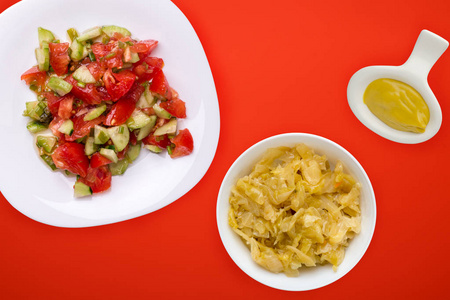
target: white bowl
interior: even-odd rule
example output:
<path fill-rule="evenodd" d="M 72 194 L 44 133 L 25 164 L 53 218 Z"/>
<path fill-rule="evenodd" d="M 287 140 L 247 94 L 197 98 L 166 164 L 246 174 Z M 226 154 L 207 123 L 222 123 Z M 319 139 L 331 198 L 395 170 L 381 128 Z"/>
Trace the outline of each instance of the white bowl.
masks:
<path fill-rule="evenodd" d="M 387 139 L 397 142 L 407 144 L 414 144 L 424 142 L 431 138 L 439 131 L 442 121 L 442 112 L 438 101 L 428 84 L 427 79 L 429 72 L 438 59 L 445 51 L 449 44 L 446 40 L 427 30 L 422 30 L 417 40 L 414 48 L 408 60 L 402 66 L 372 66 L 361 69 L 354 74 L 349 82 L 347 90 L 347 96 L 349 105 L 356 117 L 368 128 L 379 135 Z M 424 133 L 415 133 L 402 131 L 391 128 L 375 116 L 368 108 L 363 101 L 363 95 L 368 85 L 373 81 L 380 78 L 389 78 L 404 82 L 415 88 L 419 92 L 426 102 L 430 111 L 430 120 L 426 128 Z"/>
<path fill-rule="evenodd" d="M 282 290 L 301 291 L 315 289 L 329 284 L 337 280 L 349 272 L 360 260 L 369 246 L 374 232 L 376 220 L 376 205 L 374 192 L 370 181 L 366 173 L 360 164 L 347 150 L 335 143 L 325 138 L 315 135 L 303 133 L 288 133 L 271 137 L 261 141 L 246 150 L 232 165 L 224 178 L 218 195 L 217 210 L 217 220 L 219 233 L 223 243 L 230 256 L 239 267 L 248 275 L 257 281 L 268 286 Z M 288 277 L 283 273 L 276 274 L 266 270 L 253 261 L 249 250 L 241 239 L 231 228 L 228 223 L 229 198 L 231 189 L 238 179 L 250 173 L 252 168 L 268 148 L 283 146 L 293 146 L 299 143 L 303 143 L 312 148 L 319 154 L 325 154 L 333 168 L 337 160 L 342 161 L 346 171 L 355 177 L 362 184 L 361 195 L 361 207 L 362 217 L 361 232 L 351 241 L 346 251 L 344 260 L 335 272 L 330 264 L 309 268 L 301 268 L 299 277 Z"/>

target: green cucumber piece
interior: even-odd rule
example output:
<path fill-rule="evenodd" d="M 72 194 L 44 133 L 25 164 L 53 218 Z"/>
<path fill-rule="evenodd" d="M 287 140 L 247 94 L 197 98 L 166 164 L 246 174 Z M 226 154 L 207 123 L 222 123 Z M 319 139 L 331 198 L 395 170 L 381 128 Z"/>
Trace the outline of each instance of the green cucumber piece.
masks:
<path fill-rule="evenodd" d="M 66 134 L 70 136 L 73 132 L 74 129 L 72 120 L 68 119 L 62 123 L 58 129 L 58 131 L 64 134 Z"/>
<path fill-rule="evenodd" d="M 174 118 L 169 121 L 169 122 L 158 128 L 157 128 L 153 134 L 155 135 L 153 136 L 161 136 L 166 134 L 171 135 L 176 133 L 177 129 L 177 120 L 178 119 Z"/>
<path fill-rule="evenodd" d="M 36 48 L 35 53 L 36 59 L 38 63 L 39 70 L 42 71 L 48 71 L 49 69 L 49 58 L 50 60 L 49 52 L 49 48 Z"/>
<path fill-rule="evenodd" d="M 49 136 L 39 135 L 36 140 L 36 145 L 40 148 L 41 148 L 47 153 L 52 153 L 57 143 L 57 138 L 53 136 Z"/>
<path fill-rule="evenodd" d="M 119 160 L 118 159 L 116 152 L 113 149 L 101 148 L 99 152 L 100 154 L 111 161 L 115 163 Z"/>
<path fill-rule="evenodd" d="M 150 151 L 154 153 L 161 153 L 162 151 L 163 150 L 159 147 L 155 145 L 146 145 L 143 147 Z"/>
<path fill-rule="evenodd" d="M 102 104 L 102 105 L 96 107 L 89 110 L 87 114 L 84 116 L 83 120 L 85 121 L 89 121 L 94 119 L 100 116 L 106 109 L 106 104 Z"/>
<path fill-rule="evenodd" d="M 117 126 L 109 128 L 108 127 L 108 132 L 114 145 L 115 145 L 116 151 L 119 152 L 123 150 L 128 145 L 130 134 L 128 127 L 124 124 L 122 125 Z"/>
<path fill-rule="evenodd" d="M 95 125 L 94 130 L 94 143 L 97 144 L 102 144 L 106 143 L 110 138 L 110 136 L 108 130 L 108 129 L 98 125 Z"/>
<path fill-rule="evenodd" d="M 159 106 L 159 104 L 154 104 L 153 107 L 155 112 L 158 117 L 165 119 L 169 119 L 173 116 L 171 114 L 164 109 Z"/>
<path fill-rule="evenodd" d="M 98 147 L 96 143 L 95 145 L 95 138 L 93 137 L 88 137 L 85 144 L 85 154 L 88 156 L 93 154 L 97 151 Z"/>
<path fill-rule="evenodd" d="M 53 42 L 55 39 L 54 34 L 50 31 L 41 27 L 38 27 L 38 33 L 39 45 L 42 46 L 43 44 L 44 43 L 48 43 L 46 44 Z"/>
<path fill-rule="evenodd" d="M 70 92 L 72 90 L 73 86 L 69 83 L 62 79 L 58 77 L 51 77 L 47 84 L 49 88 L 56 92 L 57 93 L 61 96 L 63 96 Z"/>
<path fill-rule="evenodd" d="M 148 84 L 145 88 L 145 89 L 141 96 L 136 105 L 137 108 L 146 108 L 151 107 L 156 103 L 157 99 L 154 97 L 153 96 L 149 89 L 149 88 Z"/>
<path fill-rule="evenodd" d="M 46 130 L 48 127 L 45 125 L 39 122 L 34 120 L 35 121 L 30 121 L 27 125 L 27 129 L 32 133 L 37 133 Z"/>
<path fill-rule="evenodd" d="M 137 159 L 140 153 L 141 148 L 141 144 L 140 143 L 135 145 L 130 145 L 127 152 L 127 156 L 129 160 L 133 161 Z"/>
<path fill-rule="evenodd" d="M 74 185 L 74 197 L 76 197 L 78 198 L 92 195 L 92 189 L 87 185 L 79 181 L 76 181 Z"/>
<path fill-rule="evenodd" d="M 77 39 L 78 42 L 84 42 L 88 40 L 90 40 L 99 36 L 102 34 L 102 28 L 100 27 L 95 27 L 86 31 L 80 35 Z"/>
<path fill-rule="evenodd" d="M 156 123 L 157 117 L 158 116 L 153 115 L 148 117 L 151 119 L 151 120 L 149 124 L 140 129 L 138 134 L 137 136 L 137 140 L 140 141 L 149 135 Z"/>
<path fill-rule="evenodd" d="M 78 82 L 89 83 L 95 83 L 96 81 L 92 74 L 90 72 L 88 68 L 84 65 L 81 65 L 73 74 L 73 78 L 77 80 Z"/>
<path fill-rule="evenodd" d="M 67 32 L 70 42 L 72 43 L 79 35 L 76 29 L 75 28 L 71 28 L 67 30 Z"/>
<path fill-rule="evenodd" d="M 118 162 L 109 164 L 109 169 L 111 173 L 112 176 L 121 175 L 126 171 L 129 165 L 129 163 L 127 159 L 124 159 L 120 160 Z"/>
<path fill-rule="evenodd" d="M 131 32 L 129 31 L 125 28 L 113 25 L 108 25 L 110 26 L 104 26 L 103 25 L 102 30 L 108 37 L 112 38 L 115 32 L 122 34 L 124 36 L 131 36 Z"/>
<path fill-rule="evenodd" d="M 135 109 L 130 117 L 126 122 L 127 126 L 131 130 L 139 129 L 146 126 L 147 125 L 151 122 L 151 118 L 148 115 L 141 111 L 137 109 Z"/>
<path fill-rule="evenodd" d="M 42 123 L 49 123 L 51 120 L 51 114 L 49 110 L 48 111 L 47 103 L 44 101 L 34 101 L 30 102 L 26 102 L 26 109 L 23 113 L 24 116 L 28 116 Z"/>
<path fill-rule="evenodd" d="M 90 54 L 86 46 L 84 46 L 80 41 L 79 43 L 78 39 L 74 39 L 70 47 L 71 51 L 70 52 L 70 58 L 75 61 L 79 61 L 83 59 Z"/>
<path fill-rule="evenodd" d="M 53 171 L 57 169 L 55 164 L 54 164 L 53 160 L 51 156 L 46 154 L 43 154 L 39 156 L 45 161 L 45 162 Z"/>

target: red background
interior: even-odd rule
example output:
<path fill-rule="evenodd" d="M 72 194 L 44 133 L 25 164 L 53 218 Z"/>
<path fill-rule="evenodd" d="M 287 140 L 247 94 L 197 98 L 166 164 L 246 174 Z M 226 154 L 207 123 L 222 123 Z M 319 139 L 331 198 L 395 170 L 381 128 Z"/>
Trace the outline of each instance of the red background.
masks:
<path fill-rule="evenodd" d="M 221 133 L 216 156 L 208 172 L 198 185 L 176 202 L 154 213 L 121 223 L 92 228 L 74 229 L 57 228 L 36 222 L 22 215 L 0 195 L 0 298 L 5 299 L 208 299 L 299 299 L 350 298 L 379 299 L 443 299 L 448 293 L 445 287 L 449 279 L 450 261 L 447 257 L 450 244 L 449 205 L 450 133 L 450 49 L 441 57 L 429 75 L 429 83 L 442 107 L 443 121 L 440 131 L 433 139 L 419 145 L 403 145 L 386 140 L 368 130 L 355 117 L 347 104 L 346 88 L 351 75 L 362 67 L 377 64 L 400 65 L 407 59 L 421 30 L 426 28 L 450 41 L 450 2 L 446 0 L 433 1 L 389 0 L 366 1 L 230 0 L 173 0 L 193 25 L 202 42 L 211 66 L 217 89 L 221 114 Z M 225 251 L 217 231 L 215 213 L 217 194 L 222 180 L 230 165 L 245 149 L 264 138 L 286 132 L 303 132 L 321 135 L 342 145 L 358 159 L 371 179 L 377 199 L 378 215 L 375 233 L 368 251 L 356 267 L 343 278 L 328 286 L 308 292 L 286 292 L 267 287 L 251 279 L 236 266 Z M 1 12 L 17 0 L 3 0 L 0 5 Z"/>

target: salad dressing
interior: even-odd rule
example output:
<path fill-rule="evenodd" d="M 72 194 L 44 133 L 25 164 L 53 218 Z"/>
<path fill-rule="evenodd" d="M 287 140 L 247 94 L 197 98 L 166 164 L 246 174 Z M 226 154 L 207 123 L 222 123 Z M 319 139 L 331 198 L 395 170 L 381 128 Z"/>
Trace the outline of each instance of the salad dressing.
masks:
<path fill-rule="evenodd" d="M 364 93 L 363 100 L 371 112 L 388 126 L 398 130 L 419 133 L 424 133 L 430 118 L 430 114 L 428 106 L 422 96 L 411 86 L 403 82 L 397 80 L 385 78 L 381 78 L 370 83 L 367 87 Z"/>

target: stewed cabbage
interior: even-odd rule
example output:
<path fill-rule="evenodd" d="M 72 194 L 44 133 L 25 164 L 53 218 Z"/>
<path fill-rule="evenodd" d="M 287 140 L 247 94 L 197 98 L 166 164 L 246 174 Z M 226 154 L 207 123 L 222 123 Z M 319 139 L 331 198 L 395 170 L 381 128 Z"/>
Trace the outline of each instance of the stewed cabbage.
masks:
<path fill-rule="evenodd" d="M 294 147 L 281 147 L 269 149 L 248 176 L 241 177 L 232 189 L 230 199 L 229 224 L 248 246 L 253 260 L 264 268 L 275 273 L 284 272 L 288 276 L 298 276 L 300 266 L 311 267 L 322 264 L 331 263 L 335 271 L 344 258 L 345 249 L 352 238 L 360 232 L 361 216 L 359 200 L 361 185 L 351 175 L 344 173 L 344 165 L 339 160 L 332 171 L 326 156 L 317 154 L 304 144 L 299 144 Z"/>

